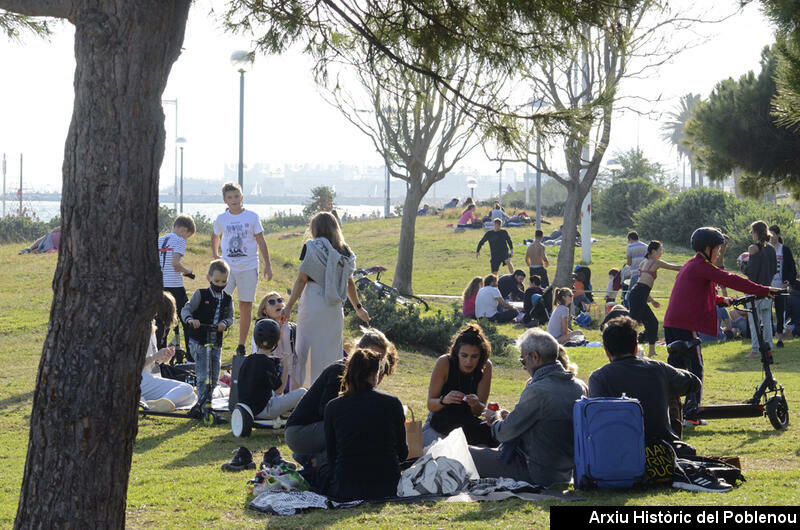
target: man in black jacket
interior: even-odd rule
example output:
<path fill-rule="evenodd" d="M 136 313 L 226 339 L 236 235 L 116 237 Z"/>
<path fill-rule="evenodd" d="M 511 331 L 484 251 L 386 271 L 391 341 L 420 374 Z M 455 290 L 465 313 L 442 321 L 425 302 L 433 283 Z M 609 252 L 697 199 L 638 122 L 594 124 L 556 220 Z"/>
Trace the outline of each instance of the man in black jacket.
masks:
<path fill-rule="evenodd" d="M 481 248 L 484 243 L 489 243 L 490 251 L 490 265 L 492 274 L 497 274 L 499 270 L 500 265 L 505 264 L 508 268 L 510 274 L 514 272 L 510 259 L 513 255 L 513 243 L 507 231 L 502 228 L 502 219 L 495 218 L 493 230 L 487 231 L 478 244 L 476 251 L 476 258 L 479 258 Z"/>
<path fill-rule="evenodd" d="M 777 272 L 773 278 L 771 287 L 783 287 L 791 285 L 797 280 L 797 271 L 792 252 L 788 247 L 784 245 L 780 229 L 777 225 L 772 225 L 768 228 L 771 234 L 770 244 L 775 248 L 777 264 Z M 778 337 L 777 347 L 783 347 L 782 339 L 785 338 L 785 332 L 786 314 L 788 311 L 786 298 L 780 296 L 776 296 L 774 302 L 776 317 L 776 329 Z M 792 323 L 797 327 L 797 321 Z"/>
<path fill-rule="evenodd" d="M 603 345 L 610 363 L 592 372 L 588 381 L 590 397 L 619 397 L 623 394 L 640 401 L 643 411 L 645 440 L 658 439 L 671 442 L 681 439 L 671 426 L 669 415 L 669 402 L 675 396 L 681 396 L 699 391 L 701 387 L 700 379 L 689 371 L 672 367 L 666 363 L 645 358 L 640 359 L 636 357 L 637 341 L 636 321 L 625 315 L 608 321 L 603 332 Z"/>

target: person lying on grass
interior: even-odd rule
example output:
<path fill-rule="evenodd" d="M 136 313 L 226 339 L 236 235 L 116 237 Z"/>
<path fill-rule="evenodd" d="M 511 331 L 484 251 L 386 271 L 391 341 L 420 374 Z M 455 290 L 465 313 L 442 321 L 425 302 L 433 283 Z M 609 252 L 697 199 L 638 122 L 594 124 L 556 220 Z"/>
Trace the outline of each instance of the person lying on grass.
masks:
<path fill-rule="evenodd" d="M 285 433 L 286 443 L 293 452 L 293 458 L 307 468 L 320 468 L 327 460 L 324 431 L 324 413 L 326 405 L 339 394 L 342 376 L 345 370 L 345 359 L 333 363 L 326 368 L 297 405 L 287 421 Z M 384 334 L 375 328 L 361 328 L 362 335 L 357 344 L 358 348 L 369 349 L 378 353 L 386 359 L 383 376 L 392 375 L 399 359 L 394 344 L 386 338 Z"/>
<path fill-rule="evenodd" d="M 492 381 L 491 345 L 479 325 L 471 323 L 461 328 L 451 339 L 450 353 L 439 357 L 435 363 L 429 384 L 427 406 L 430 414 L 423 428 L 423 445 L 427 446 L 459 427 L 463 429 L 467 442 L 473 445 L 483 445 L 495 447 L 497 443 L 492 439 L 490 427 L 479 418 L 486 408 Z"/>

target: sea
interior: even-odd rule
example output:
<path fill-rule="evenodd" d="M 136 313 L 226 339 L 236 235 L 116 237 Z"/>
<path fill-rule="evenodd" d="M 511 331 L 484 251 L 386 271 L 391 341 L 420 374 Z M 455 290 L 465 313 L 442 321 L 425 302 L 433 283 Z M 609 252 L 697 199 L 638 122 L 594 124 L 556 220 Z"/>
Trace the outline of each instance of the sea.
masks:
<path fill-rule="evenodd" d="M 290 215 L 301 214 L 304 207 L 302 204 L 251 204 L 245 203 L 245 208 L 257 212 L 262 219 L 267 219 L 281 212 Z M 41 221 L 48 221 L 54 217 L 60 215 L 60 201 L 22 201 L 22 207 L 27 212 L 33 212 Z M 336 209 L 340 216 L 345 213 L 357 218 L 383 216 L 383 207 L 375 205 L 361 205 L 336 205 Z M 191 215 L 202 214 L 213 220 L 216 216 L 224 211 L 224 204 L 219 202 L 211 203 L 184 203 L 183 211 Z M 19 211 L 19 201 L 6 200 L 6 215 L 17 215 Z M 169 207 L 173 208 L 173 202 L 162 203 Z"/>

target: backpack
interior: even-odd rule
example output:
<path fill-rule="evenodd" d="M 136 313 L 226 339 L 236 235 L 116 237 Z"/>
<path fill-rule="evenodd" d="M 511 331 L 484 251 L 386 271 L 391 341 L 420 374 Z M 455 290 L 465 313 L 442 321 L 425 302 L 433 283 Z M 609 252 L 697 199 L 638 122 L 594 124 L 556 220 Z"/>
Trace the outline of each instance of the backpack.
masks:
<path fill-rule="evenodd" d="M 167 234 L 163 240 L 162 245 L 159 249 L 159 256 L 160 266 L 163 271 L 166 263 L 166 254 L 168 250 L 168 245 L 170 238 Z"/>
<path fill-rule="evenodd" d="M 573 408 L 575 486 L 581 488 L 627 488 L 643 481 L 646 476 L 646 463 L 642 407 L 638 400 L 627 398 L 624 393 L 621 398 L 582 398 L 576 401 Z"/>

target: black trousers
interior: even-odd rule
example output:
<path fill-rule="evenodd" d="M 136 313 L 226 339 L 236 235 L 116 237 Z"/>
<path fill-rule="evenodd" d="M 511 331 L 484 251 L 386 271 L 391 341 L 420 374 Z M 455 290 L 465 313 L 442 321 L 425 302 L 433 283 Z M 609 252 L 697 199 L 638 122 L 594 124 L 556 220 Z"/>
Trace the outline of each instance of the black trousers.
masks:
<path fill-rule="evenodd" d="M 674 367 L 684 369 L 689 371 L 695 375 L 703 382 L 703 375 L 704 369 L 701 345 L 698 345 L 690 354 L 682 356 L 673 355 L 669 355 L 667 362 Z M 696 409 L 700 406 L 702 395 L 702 387 L 695 393 L 691 393 L 686 395 L 683 407 L 683 416 L 693 419 L 696 415 Z M 668 345 L 676 340 L 689 341 L 695 339 L 697 333 L 687 330 L 665 327 L 665 340 Z"/>
<path fill-rule="evenodd" d="M 774 301 L 774 305 L 776 317 L 776 326 L 778 334 L 784 333 L 785 329 L 785 323 L 786 301 L 785 297 L 781 296 L 775 296 Z"/>
<path fill-rule="evenodd" d="M 183 328 L 184 347 L 184 351 L 188 353 L 189 349 L 188 343 L 189 339 L 188 327 L 180 318 L 181 311 L 188 301 L 188 297 L 186 292 L 185 287 L 168 287 L 163 289 L 172 294 L 175 299 L 178 323 L 174 328 L 175 337 L 180 337 L 180 329 Z M 167 337 L 170 330 L 166 330 L 161 322 L 156 322 L 157 327 L 156 334 L 158 341 L 157 347 L 160 349 L 167 347 Z"/>
<path fill-rule="evenodd" d="M 629 294 L 630 310 L 631 317 L 635 319 L 644 326 L 648 344 L 654 345 L 658 338 L 658 321 L 648 303 L 648 298 L 652 288 L 642 283 L 637 283 L 633 288 Z"/>

